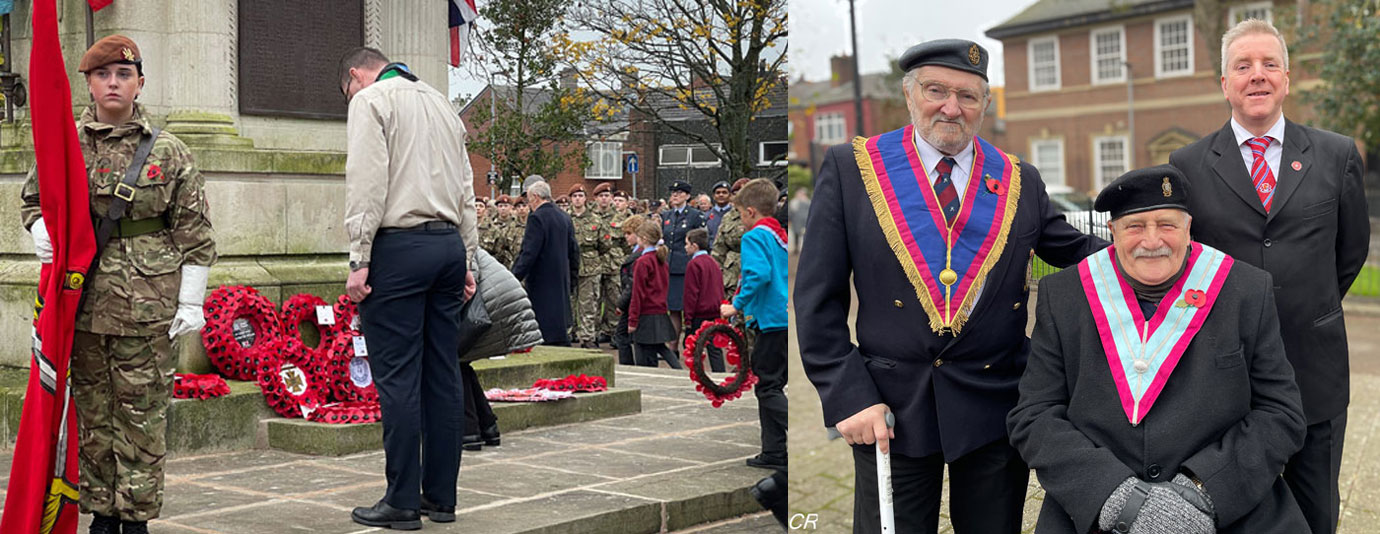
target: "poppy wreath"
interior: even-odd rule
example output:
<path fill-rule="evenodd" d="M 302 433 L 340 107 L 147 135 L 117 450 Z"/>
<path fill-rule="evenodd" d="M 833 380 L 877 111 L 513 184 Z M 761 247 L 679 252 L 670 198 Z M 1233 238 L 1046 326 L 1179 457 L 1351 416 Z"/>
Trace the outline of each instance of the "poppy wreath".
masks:
<path fill-rule="evenodd" d="M 352 401 L 348 402 L 337 402 L 324 405 L 310 413 L 306 418 L 310 421 L 329 424 L 351 424 L 372 423 L 381 420 L 381 408 L 377 401 Z"/>
<path fill-rule="evenodd" d="M 361 387 L 355 383 L 351 376 L 350 364 L 355 355 L 352 337 L 358 334 L 353 331 L 346 330 L 337 334 L 330 344 L 330 353 L 326 360 L 325 370 L 331 398 L 337 401 L 346 402 L 360 401 L 371 402 L 377 402 L 378 394 L 371 378 L 367 386 Z"/>
<path fill-rule="evenodd" d="M 180 373 L 175 375 L 173 397 L 179 399 L 198 399 L 203 400 L 221 396 L 231 393 L 228 385 L 221 376 L 213 374 L 184 374 Z"/>
<path fill-rule="evenodd" d="M 356 323 L 358 316 L 358 309 L 356 304 L 346 295 L 342 294 L 337 299 L 333 306 L 335 317 L 335 324 L 330 326 L 333 337 L 341 332 L 352 331 L 358 331 L 359 329 Z"/>
<path fill-rule="evenodd" d="M 281 308 L 280 320 L 284 336 L 296 338 L 301 342 L 301 323 L 308 322 L 317 328 L 319 341 L 316 347 L 306 347 L 303 341 L 304 348 L 313 360 L 320 362 L 324 365 L 330 357 L 331 351 L 331 344 L 335 337 L 335 331 L 327 325 L 318 325 L 316 318 L 316 306 L 327 306 L 325 300 L 315 295 L 307 294 L 297 294 L 288 299 Z"/>
<path fill-rule="evenodd" d="M 250 381 L 258 377 L 258 361 L 277 349 L 273 344 L 281 337 L 282 329 L 276 307 L 265 297 L 252 287 L 242 286 L 221 286 L 212 292 L 203 306 L 207 325 L 202 330 L 203 341 L 209 359 L 222 375 L 231 379 Z M 245 346 L 235 337 L 234 324 L 241 319 L 247 321 L 254 338 L 249 346 Z"/>
<path fill-rule="evenodd" d="M 703 324 L 697 332 L 686 339 L 683 358 L 690 371 L 690 379 L 696 384 L 696 388 L 717 408 L 725 402 L 738 398 L 759 380 L 751 371 L 750 355 L 740 355 L 738 347 L 746 347 L 746 342 L 741 332 L 721 318 Z M 737 367 L 735 373 L 719 383 L 714 382 L 703 370 L 704 359 L 707 353 L 707 345 L 712 342 L 718 348 L 724 350 L 725 361 L 728 365 Z"/>
<path fill-rule="evenodd" d="M 532 387 L 538 389 L 544 389 L 558 391 L 585 392 L 596 392 L 608 390 L 606 379 L 600 376 L 588 376 L 584 374 L 576 375 L 571 374 L 561 379 L 540 379 L 535 382 Z"/>
<path fill-rule="evenodd" d="M 328 386 L 324 371 L 317 369 L 299 339 L 281 336 L 274 344 L 274 350 L 258 361 L 258 383 L 270 408 L 285 418 L 305 418 L 326 403 Z"/>

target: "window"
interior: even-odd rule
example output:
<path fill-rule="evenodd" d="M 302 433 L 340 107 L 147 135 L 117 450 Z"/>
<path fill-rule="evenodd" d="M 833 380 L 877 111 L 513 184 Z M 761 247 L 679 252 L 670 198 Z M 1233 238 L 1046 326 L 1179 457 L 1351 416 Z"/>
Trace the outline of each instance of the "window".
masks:
<path fill-rule="evenodd" d="M 1252 18 L 1272 22 L 1272 2 L 1254 2 L 1229 8 L 1229 27 L 1234 25 L 1244 20 Z"/>
<path fill-rule="evenodd" d="M 1031 162 L 1036 168 L 1047 186 L 1066 184 L 1064 169 L 1063 152 L 1063 139 L 1046 139 L 1044 140 L 1032 140 L 1031 145 Z"/>
<path fill-rule="evenodd" d="M 1094 150 L 1094 184 L 1099 191 L 1118 177 L 1126 172 L 1129 167 L 1127 148 L 1127 138 L 1123 136 L 1093 138 Z"/>
<path fill-rule="evenodd" d="M 823 113 L 815 115 L 815 143 L 826 145 L 832 145 L 846 142 L 846 122 L 843 113 Z"/>
<path fill-rule="evenodd" d="M 759 143 L 759 166 L 784 166 L 788 164 L 786 157 L 788 150 L 788 141 L 766 141 Z"/>
<path fill-rule="evenodd" d="M 1059 55 L 1057 35 L 1029 40 L 1028 47 L 1030 91 L 1056 90 L 1060 88 Z"/>
<path fill-rule="evenodd" d="M 703 145 L 696 144 L 692 145 L 684 144 L 682 145 L 662 145 L 659 150 L 659 166 L 669 167 L 673 166 L 716 167 L 720 165 L 720 160 L 715 153 Z M 716 149 L 720 146 L 716 144 Z"/>
<path fill-rule="evenodd" d="M 585 177 L 592 179 L 622 179 L 622 143 L 614 142 L 590 142 L 587 146 L 590 164 L 586 169 Z"/>
<path fill-rule="evenodd" d="M 1119 26 L 1094 30 L 1090 32 L 1091 79 L 1093 84 L 1125 82 L 1125 36 L 1123 27 Z"/>
<path fill-rule="evenodd" d="M 1157 78 L 1191 75 L 1193 71 L 1193 28 L 1191 14 L 1155 20 L 1155 73 Z"/>

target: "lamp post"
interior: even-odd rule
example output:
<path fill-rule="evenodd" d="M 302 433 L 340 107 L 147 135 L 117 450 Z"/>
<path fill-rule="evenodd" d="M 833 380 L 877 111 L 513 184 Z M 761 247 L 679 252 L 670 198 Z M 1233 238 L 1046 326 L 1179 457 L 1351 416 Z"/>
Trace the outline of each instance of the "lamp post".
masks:
<path fill-rule="evenodd" d="M 1127 145 L 1128 157 L 1127 159 L 1129 168 L 1126 171 L 1136 168 L 1135 156 L 1136 154 L 1135 131 L 1134 95 L 1132 69 L 1130 62 L 1123 62 L 1127 84 L 1128 106 L 1128 130 Z"/>

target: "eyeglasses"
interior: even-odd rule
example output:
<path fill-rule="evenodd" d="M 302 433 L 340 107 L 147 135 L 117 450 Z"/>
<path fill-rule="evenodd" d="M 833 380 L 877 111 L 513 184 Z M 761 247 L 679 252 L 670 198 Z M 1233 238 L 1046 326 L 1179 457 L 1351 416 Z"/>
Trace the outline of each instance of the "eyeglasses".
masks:
<path fill-rule="evenodd" d="M 954 89 L 937 82 L 922 82 L 921 87 L 921 92 L 926 101 L 937 103 L 946 102 L 951 94 L 956 95 L 959 106 L 966 109 L 977 109 L 981 107 L 983 98 L 975 92 L 965 89 Z"/>
<path fill-rule="evenodd" d="M 351 97 L 348 90 L 352 87 L 354 80 L 352 76 L 348 78 L 347 84 L 342 90 L 342 94 L 347 103 L 351 100 Z"/>

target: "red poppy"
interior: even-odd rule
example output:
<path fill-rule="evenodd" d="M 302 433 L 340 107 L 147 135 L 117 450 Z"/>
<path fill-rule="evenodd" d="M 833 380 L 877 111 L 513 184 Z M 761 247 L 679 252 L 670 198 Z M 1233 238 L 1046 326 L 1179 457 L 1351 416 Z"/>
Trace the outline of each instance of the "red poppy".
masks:
<path fill-rule="evenodd" d="M 1207 300 L 1205 292 L 1201 290 L 1187 290 L 1184 296 L 1184 300 L 1188 306 L 1201 307 L 1207 303 Z"/>
<path fill-rule="evenodd" d="M 597 224 L 595 225 L 591 225 L 591 230 L 597 230 L 598 227 Z"/>
<path fill-rule="evenodd" d="M 991 192 L 995 194 L 1002 194 L 1006 191 L 1006 187 L 1004 183 L 999 180 L 995 179 L 987 179 L 986 182 L 987 189 Z"/>
<path fill-rule="evenodd" d="M 148 170 L 147 177 L 152 180 L 162 180 L 162 170 L 160 166 L 156 164 L 151 164 Z"/>
<path fill-rule="evenodd" d="M 112 172 L 110 168 L 99 168 L 98 167 L 97 172 L 104 174 Z"/>

